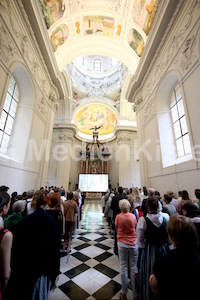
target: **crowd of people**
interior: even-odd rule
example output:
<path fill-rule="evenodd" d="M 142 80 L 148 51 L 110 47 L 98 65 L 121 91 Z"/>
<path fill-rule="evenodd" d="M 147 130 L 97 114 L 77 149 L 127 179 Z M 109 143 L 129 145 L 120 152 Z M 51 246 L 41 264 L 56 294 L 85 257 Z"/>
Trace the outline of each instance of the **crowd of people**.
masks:
<path fill-rule="evenodd" d="M 119 256 L 122 288 L 119 296 L 122 300 L 127 299 L 126 295 L 130 286 L 132 293 L 133 299 L 147 300 L 156 299 L 199 299 L 198 280 L 200 273 L 200 189 L 195 189 L 193 197 L 190 198 L 186 190 L 180 191 L 176 199 L 172 191 L 168 191 L 161 197 L 160 193 L 152 188 L 143 188 L 142 192 L 137 188 L 126 190 L 119 186 L 117 190 L 110 189 L 102 195 L 101 201 L 103 214 L 109 225 L 114 242 L 114 253 Z M 85 195 L 79 190 L 66 192 L 63 188 L 51 187 L 35 191 L 31 190 L 20 195 L 16 192 L 9 194 L 9 188 L 1 185 L 0 193 L 0 300 L 11 300 L 18 298 L 22 300 L 47 300 L 50 289 L 54 287 L 60 271 L 60 251 L 70 252 L 72 236 L 77 224 L 81 219 L 81 208 L 84 203 Z M 181 287 L 187 276 L 187 284 Z M 23 281 L 23 289 L 20 287 Z"/>
<path fill-rule="evenodd" d="M 0 189 L 0 299 L 11 300 L 15 299 L 28 300 L 48 300 L 49 291 L 55 286 L 57 277 L 60 273 L 60 252 L 63 251 L 67 253 L 71 252 L 71 239 L 77 223 L 81 217 L 81 208 L 84 201 L 84 195 L 78 189 L 74 192 L 65 192 L 64 188 L 50 187 L 49 189 L 41 187 L 40 190 L 24 192 L 21 196 L 16 191 L 10 195 L 6 186 L 1 186 Z M 21 285 L 23 282 L 23 289 Z"/>
<path fill-rule="evenodd" d="M 124 190 L 120 186 L 117 192 L 113 190 L 108 190 L 102 197 L 101 201 L 103 208 L 104 215 L 107 220 L 114 238 L 114 253 L 119 256 L 122 286 L 122 290 L 119 296 L 121 300 L 126 299 L 129 284 L 131 286 L 133 299 L 147 300 L 152 299 L 200 299 L 200 294 L 198 287 L 198 279 L 200 275 L 200 248 L 199 244 L 200 236 L 200 189 L 195 189 L 192 199 L 189 196 L 187 190 L 179 191 L 177 199 L 172 191 L 167 191 L 162 198 L 159 192 L 152 188 L 147 189 L 144 187 L 142 192 L 137 188 L 133 188 L 129 190 Z M 182 286 L 187 277 L 187 285 Z M 130 283 L 127 282 L 129 277 Z"/>

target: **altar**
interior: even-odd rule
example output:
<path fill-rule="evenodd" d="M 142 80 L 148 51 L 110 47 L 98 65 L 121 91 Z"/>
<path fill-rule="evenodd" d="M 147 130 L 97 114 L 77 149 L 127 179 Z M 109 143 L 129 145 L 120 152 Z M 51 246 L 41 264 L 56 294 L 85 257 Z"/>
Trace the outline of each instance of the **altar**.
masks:
<path fill-rule="evenodd" d="M 106 177 L 106 184 L 105 181 L 105 177 L 104 175 L 108 176 L 109 170 L 109 155 L 110 157 L 109 149 L 100 142 L 99 143 L 98 137 L 99 133 L 97 131 L 93 131 L 93 138 L 92 142 L 88 142 L 84 150 L 80 153 L 82 157 L 80 175 L 83 174 L 91 175 L 91 177 L 88 176 L 88 179 L 83 186 L 86 193 L 86 199 L 101 199 L 102 195 L 102 192 L 106 192 L 108 185 L 108 177 Z M 96 177 L 93 182 L 93 178 Z"/>

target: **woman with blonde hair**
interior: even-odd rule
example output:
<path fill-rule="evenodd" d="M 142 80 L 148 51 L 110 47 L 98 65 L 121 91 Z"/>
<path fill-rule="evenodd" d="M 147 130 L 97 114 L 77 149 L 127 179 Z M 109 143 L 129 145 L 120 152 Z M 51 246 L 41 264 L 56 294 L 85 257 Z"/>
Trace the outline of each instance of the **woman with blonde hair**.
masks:
<path fill-rule="evenodd" d="M 132 187 L 132 194 L 135 202 L 141 202 L 142 200 L 142 198 L 140 192 L 138 188 L 134 187 L 133 189 Z"/>
<path fill-rule="evenodd" d="M 141 216 L 144 216 L 144 213 L 142 209 L 142 202 L 143 200 L 141 196 L 140 192 L 138 188 L 133 188 L 132 191 L 133 201 L 134 209 L 134 213 L 136 217 L 137 221 L 138 221 Z"/>
<path fill-rule="evenodd" d="M 123 199 L 119 201 L 119 206 L 121 213 L 116 216 L 115 223 L 116 228 L 117 232 L 117 240 L 118 250 L 120 262 L 121 277 L 122 287 L 122 291 L 120 294 L 120 299 L 127 299 L 126 294 L 128 290 L 128 268 L 130 271 L 130 275 L 133 299 L 136 299 L 135 278 L 135 274 L 138 273 L 137 265 L 138 253 L 138 249 L 135 242 L 137 237 L 136 230 L 137 222 L 136 218 L 134 214 L 130 213 L 130 207 L 131 207 L 130 203 L 127 199 Z"/>

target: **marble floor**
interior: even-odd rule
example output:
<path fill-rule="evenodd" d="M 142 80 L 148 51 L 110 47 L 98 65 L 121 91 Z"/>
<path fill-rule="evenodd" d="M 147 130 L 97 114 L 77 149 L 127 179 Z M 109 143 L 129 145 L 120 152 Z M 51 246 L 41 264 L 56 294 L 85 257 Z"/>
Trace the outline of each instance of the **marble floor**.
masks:
<path fill-rule="evenodd" d="M 121 290 L 121 284 L 119 258 L 114 254 L 113 249 L 114 242 L 110 232 L 108 224 L 103 215 L 100 200 L 85 200 L 82 211 L 82 219 L 77 230 L 76 230 L 72 242 L 71 254 L 61 256 L 61 263 L 60 274 L 54 290 L 50 292 L 49 300 L 80 300 L 93 299 L 100 300 L 119 299 L 119 293 Z M 127 295 L 128 300 L 132 300 L 132 294 L 129 288 Z"/>

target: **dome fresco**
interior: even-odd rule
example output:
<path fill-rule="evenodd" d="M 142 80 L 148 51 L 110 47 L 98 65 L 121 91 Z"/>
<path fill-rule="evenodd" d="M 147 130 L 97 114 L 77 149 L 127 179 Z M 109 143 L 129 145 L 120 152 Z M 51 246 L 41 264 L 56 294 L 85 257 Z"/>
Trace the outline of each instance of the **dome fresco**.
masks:
<path fill-rule="evenodd" d="M 103 106 L 103 105 L 94 104 L 92 105 L 87 105 L 79 109 L 76 114 L 74 118 L 74 123 L 76 124 L 79 131 L 86 134 L 91 134 L 93 130 L 92 128 L 101 126 L 98 130 L 99 134 L 101 135 L 105 135 L 113 132 L 115 128 L 117 125 L 117 119 L 115 114 L 112 110 L 108 108 Z"/>

